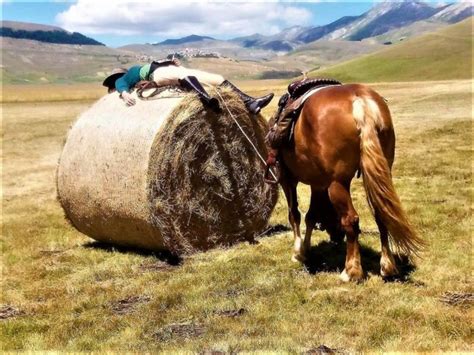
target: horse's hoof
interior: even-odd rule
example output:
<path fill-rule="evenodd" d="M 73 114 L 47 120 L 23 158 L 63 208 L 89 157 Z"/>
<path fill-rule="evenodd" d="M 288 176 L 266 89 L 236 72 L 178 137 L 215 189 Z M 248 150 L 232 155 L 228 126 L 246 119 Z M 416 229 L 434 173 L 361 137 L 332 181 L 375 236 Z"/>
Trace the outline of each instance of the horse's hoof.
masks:
<path fill-rule="evenodd" d="M 395 277 L 399 275 L 399 273 L 394 261 L 387 258 L 386 259 L 382 258 L 380 264 L 380 274 L 383 279 L 390 279 Z"/>
<path fill-rule="evenodd" d="M 363 280 L 364 276 L 362 270 L 352 270 L 349 272 L 345 271 L 347 270 L 345 268 L 342 273 L 340 275 L 340 279 L 344 282 L 348 282 L 352 281 L 355 282 L 359 282 Z"/>
<path fill-rule="evenodd" d="M 298 263 L 304 263 L 306 261 L 306 257 L 300 254 L 293 254 L 292 258 L 291 259 L 293 262 Z"/>
<path fill-rule="evenodd" d="M 381 267 L 380 274 L 381 276 L 384 281 L 391 281 L 396 280 L 398 279 L 400 275 L 397 269 L 396 269 L 393 271 L 389 270 L 391 271 L 383 270 Z"/>
<path fill-rule="evenodd" d="M 341 281 L 345 282 L 349 282 L 350 280 L 350 278 L 345 269 L 344 269 L 342 273 L 341 272 L 340 277 Z"/>

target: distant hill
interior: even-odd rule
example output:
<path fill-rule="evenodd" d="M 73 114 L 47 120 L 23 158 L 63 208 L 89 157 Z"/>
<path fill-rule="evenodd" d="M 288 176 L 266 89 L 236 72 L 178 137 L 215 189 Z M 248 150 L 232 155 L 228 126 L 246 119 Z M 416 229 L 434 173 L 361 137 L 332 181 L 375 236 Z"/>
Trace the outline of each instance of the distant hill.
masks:
<path fill-rule="evenodd" d="M 104 44 L 77 32 L 69 32 L 58 27 L 29 23 L 10 21 L 2 21 L 0 29 L 0 37 L 6 37 L 20 39 L 25 39 L 34 40 L 47 43 L 66 44 L 89 45 L 99 45 L 104 46 Z"/>
<path fill-rule="evenodd" d="M 155 45 L 178 45 L 190 43 L 197 42 L 205 40 L 215 40 L 214 38 L 206 36 L 190 35 L 188 36 L 176 39 L 168 39 L 164 41 L 154 44 Z"/>
<path fill-rule="evenodd" d="M 383 34 L 376 36 L 367 38 L 361 41 L 364 43 L 376 43 L 389 45 L 390 44 L 394 44 L 407 39 L 413 37 L 426 33 L 436 31 L 449 25 L 449 23 L 438 21 L 421 20 L 413 23 L 407 26 L 400 28 L 394 29 Z"/>
<path fill-rule="evenodd" d="M 256 34 L 232 39 L 231 41 L 240 45 L 246 48 L 256 48 L 275 51 L 278 52 L 288 52 L 294 49 L 299 45 L 303 43 L 297 38 L 303 33 L 310 29 L 310 27 L 294 26 L 283 30 L 275 35 L 267 36 Z"/>
<path fill-rule="evenodd" d="M 339 64 L 324 70 L 317 70 L 310 73 L 311 76 L 331 77 L 346 82 L 405 81 L 434 80 L 463 79 L 472 78 L 473 40 L 473 16 L 459 23 L 448 26 L 440 30 L 404 41 L 375 53 Z"/>
<path fill-rule="evenodd" d="M 259 60 L 291 52 L 319 40 L 328 41 L 336 40 L 353 41 L 369 40 L 373 43 L 382 43 L 395 42 L 430 31 L 461 21 L 472 14 L 473 5 L 469 2 L 454 3 L 446 5 L 415 0 L 405 0 L 403 1 L 390 1 L 378 2 L 368 11 L 358 16 L 344 16 L 328 24 L 317 26 L 295 26 L 284 29 L 278 33 L 271 35 L 263 35 L 258 33 L 228 40 L 220 40 L 205 36 L 193 35 L 181 38 L 166 40 L 153 45 L 163 51 L 167 49 L 177 51 L 187 48 L 192 49 L 202 49 L 218 52 L 225 56 L 233 55 L 234 58 Z M 139 48 L 137 44 L 122 47 L 128 49 Z M 148 52 L 150 48 L 145 48 Z"/>
<path fill-rule="evenodd" d="M 456 23 L 468 17 L 472 16 L 473 5 L 469 2 L 454 3 L 446 5 L 439 5 L 422 1 L 410 0 L 403 1 L 386 1 L 378 4 L 368 11 L 360 16 L 350 21 L 345 25 L 326 35 L 322 38 L 327 40 L 342 39 L 356 41 L 383 35 L 392 31 L 403 30 L 404 28 L 421 21 L 435 23 L 440 27 L 444 24 Z M 406 35 L 416 35 L 421 32 L 416 30 L 411 32 L 406 31 Z"/>
<path fill-rule="evenodd" d="M 346 16 L 325 25 L 312 27 L 306 27 L 296 26 L 285 29 L 275 35 L 267 36 L 256 34 L 249 36 L 236 38 L 232 40 L 246 48 L 257 48 L 271 50 L 279 52 L 289 52 L 314 41 L 323 40 L 335 40 L 358 41 L 383 35 L 392 32 L 395 36 L 388 35 L 386 41 L 390 41 L 397 37 L 396 30 L 404 33 L 401 37 L 405 38 L 422 33 L 426 30 L 439 28 L 447 24 L 458 22 L 472 15 L 473 5 L 469 2 L 455 3 L 441 6 L 436 4 L 414 0 L 406 0 L 404 1 L 387 1 L 378 3 L 370 10 L 359 16 Z M 403 31 L 404 28 L 414 25 L 410 30 Z M 426 21 L 421 25 L 415 23 Z M 377 43 L 381 43 L 380 39 L 376 41 Z"/>
<path fill-rule="evenodd" d="M 442 9 L 441 7 L 435 7 L 427 3 L 419 1 L 400 1 L 395 2 L 385 2 L 377 5 L 369 11 L 364 14 L 358 19 L 347 26 L 344 30 L 339 33 L 333 33 L 329 38 L 336 39 L 361 40 L 365 38 L 376 36 L 387 32 L 391 30 L 409 25 L 414 22 L 429 18 L 434 15 Z"/>
<path fill-rule="evenodd" d="M 152 44 L 132 44 L 115 49 L 107 47 L 92 39 L 54 26 L 8 21 L 1 22 L 2 50 L 2 61 L 0 69 L 0 80 L 5 83 L 101 81 L 114 67 L 122 67 L 175 55 L 182 59 L 185 66 L 220 72 L 230 79 L 267 78 L 288 78 L 310 70 L 315 75 L 334 76 L 344 81 L 417 80 L 462 78 L 471 76 L 472 36 L 468 21 L 452 25 L 472 13 L 472 4 L 467 2 L 444 5 L 407 0 L 402 2 L 391 2 L 376 3 L 371 10 L 359 16 L 345 16 L 327 25 L 310 27 L 294 26 L 268 37 L 258 34 L 226 40 L 220 40 L 205 36 L 193 35 Z M 209 56 L 216 57 L 210 61 Z"/>
<path fill-rule="evenodd" d="M 370 43 L 355 41 L 354 42 L 339 40 L 319 40 L 299 47 L 295 50 L 285 55 L 274 58 L 271 62 L 287 62 L 287 67 L 297 66 L 302 71 L 312 70 L 318 68 L 323 68 L 349 59 L 380 50 L 383 46 L 376 43 Z"/>
<path fill-rule="evenodd" d="M 449 6 L 447 6 L 441 11 L 435 14 L 432 18 L 434 20 L 442 21 L 453 24 L 473 15 L 473 8 L 474 8 L 472 3 L 468 1 L 469 2 L 464 2 L 454 3 Z"/>
<path fill-rule="evenodd" d="M 309 43 L 320 39 L 329 34 L 339 30 L 359 19 L 362 16 L 345 16 L 333 22 L 323 26 L 319 26 L 311 28 L 300 34 L 296 39 L 304 43 Z"/>
<path fill-rule="evenodd" d="M 122 51 L 100 45 L 58 44 L 25 39 L 2 37 L 2 59 L 0 77 L 2 84 L 12 83 L 16 84 L 27 83 L 69 83 L 94 81 L 98 82 L 104 79 L 108 72 L 117 67 L 129 66 L 137 63 L 137 56 L 131 52 Z"/>

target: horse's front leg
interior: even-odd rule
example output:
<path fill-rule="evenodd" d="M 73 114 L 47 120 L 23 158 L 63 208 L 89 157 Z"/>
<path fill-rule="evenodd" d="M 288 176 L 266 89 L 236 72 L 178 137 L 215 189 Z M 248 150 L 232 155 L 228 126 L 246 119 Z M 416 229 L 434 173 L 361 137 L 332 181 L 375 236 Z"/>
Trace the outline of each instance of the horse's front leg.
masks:
<path fill-rule="evenodd" d="M 300 229 L 301 215 L 298 209 L 297 190 L 297 186 L 298 182 L 290 177 L 289 174 L 282 171 L 280 182 L 284 192 L 287 200 L 289 213 L 288 218 L 294 234 L 294 249 L 292 259 L 292 261 L 297 262 L 304 262 L 305 258 L 305 252 L 303 242 L 301 236 Z"/>

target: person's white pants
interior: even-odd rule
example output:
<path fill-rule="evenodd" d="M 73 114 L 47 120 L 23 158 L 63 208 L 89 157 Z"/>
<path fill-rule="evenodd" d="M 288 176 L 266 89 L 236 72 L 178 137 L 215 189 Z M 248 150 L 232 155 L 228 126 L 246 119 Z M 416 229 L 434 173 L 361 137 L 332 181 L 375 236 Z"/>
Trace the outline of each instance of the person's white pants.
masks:
<path fill-rule="evenodd" d="M 155 81 L 159 86 L 170 85 L 177 85 L 179 79 L 182 79 L 188 76 L 195 76 L 203 85 L 214 86 L 218 86 L 225 80 L 224 77 L 218 74 L 209 73 L 204 71 L 194 69 L 190 69 L 180 66 L 169 65 L 171 66 L 161 67 L 157 68 L 150 76 L 150 80 Z"/>

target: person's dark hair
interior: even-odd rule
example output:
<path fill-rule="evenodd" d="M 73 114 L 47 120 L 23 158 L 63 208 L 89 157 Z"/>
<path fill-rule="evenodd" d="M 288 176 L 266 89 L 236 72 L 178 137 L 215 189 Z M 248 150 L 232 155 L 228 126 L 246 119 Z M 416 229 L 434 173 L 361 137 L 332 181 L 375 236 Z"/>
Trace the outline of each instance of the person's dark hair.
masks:
<path fill-rule="evenodd" d="M 103 86 L 107 87 L 109 93 L 113 92 L 115 89 L 115 84 L 116 80 L 126 74 L 128 70 L 125 68 L 115 68 L 109 76 L 105 78 L 103 82 Z"/>

